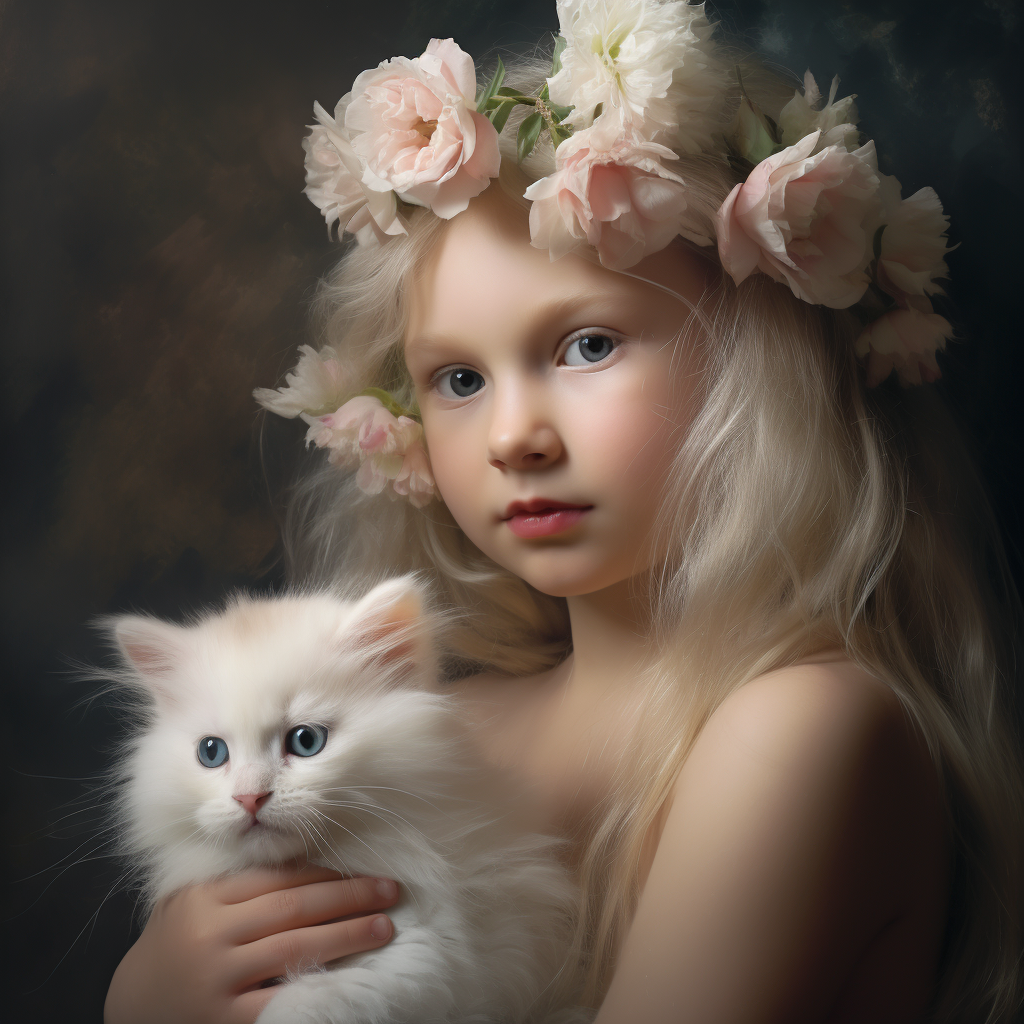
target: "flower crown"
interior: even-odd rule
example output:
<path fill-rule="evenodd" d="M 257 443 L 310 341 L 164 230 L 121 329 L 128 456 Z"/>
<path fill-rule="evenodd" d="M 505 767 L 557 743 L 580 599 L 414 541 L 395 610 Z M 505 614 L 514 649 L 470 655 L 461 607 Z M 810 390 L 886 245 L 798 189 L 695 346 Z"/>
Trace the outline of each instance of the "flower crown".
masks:
<path fill-rule="evenodd" d="M 935 356 L 953 330 L 932 308 L 930 296 L 943 293 L 936 281 L 946 277 L 947 218 L 934 191 L 928 187 L 903 200 L 898 179 L 879 173 L 873 141 L 860 144 L 854 96 L 836 100 L 837 78 L 824 102 L 811 73 L 774 121 L 749 100 L 738 71 L 739 105 L 727 128 L 724 114 L 732 76 L 718 55 L 704 7 L 681 0 L 556 0 L 559 23 L 551 74 L 537 96 L 506 87 L 502 62 L 486 85 L 478 87 L 474 62 L 452 39 L 433 39 L 419 58 L 396 57 L 360 74 L 331 116 L 316 102 L 316 123 L 306 139 L 306 192 L 333 231 L 353 233 L 360 245 L 379 245 L 408 232 L 408 212 L 419 205 L 448 220 L 462 211 L 500 172 L 499 136 L 516 106 L 529 108 L 516 133 L 517 160 L 525 161 L 545 134 L 554 152 L 554 172 L 529 185 L 531 243 L 557 257 L 589 245 L 606 268 L 624 271 L 681 236 L 702 247 L 717 243 L 721 264 L 737 285 L 754 273 L 768 274 L 806 302 L 853 310 L 864 325 L 854 347 L 873 386 L 895 371 L 903 385 L 935 380 L 940 374 Z M 434 492 L 415 411 L 403 409 L 382 392 L 362 392 L 331 412 L 325 383 L 341 370 L 333 351 L 320 356 L 304 345 L 302 359 L 282 390 L 255 392 L 265 408 L 310 422 L 308 441 L 331 450 L 331 461 L 360 464 L 359 484 L 374 494 L 386 486 L 422 505 Z M 694 205 L 677 167 L 680 155 L 718 158 L 743 176 L 712 218 Z"/>

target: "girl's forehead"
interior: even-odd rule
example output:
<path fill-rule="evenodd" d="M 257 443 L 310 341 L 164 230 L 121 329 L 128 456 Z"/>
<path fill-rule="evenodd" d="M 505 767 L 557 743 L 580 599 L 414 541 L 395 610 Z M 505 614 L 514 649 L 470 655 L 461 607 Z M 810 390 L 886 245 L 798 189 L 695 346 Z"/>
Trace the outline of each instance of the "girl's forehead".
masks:
<path fill-rule="evenodd" d="M 438 243 L 425 260 L 410 289 L 407 344 L 425 336 L 446 335 L 471 322 L 482 322 L 531 309 L 574 308 L 596 303 L 605 306 L 664 300 L 667 288 L 689 303 L 697 303 L 706 288 L 709 268 L 701 258 L 680 247 L 672 247 L 641 262 L 630 274 L 613 271 L 572 252 L 552 262 L 547 250 L 531 246 L 527 212 L 486 193 L 451 221 Z"/>

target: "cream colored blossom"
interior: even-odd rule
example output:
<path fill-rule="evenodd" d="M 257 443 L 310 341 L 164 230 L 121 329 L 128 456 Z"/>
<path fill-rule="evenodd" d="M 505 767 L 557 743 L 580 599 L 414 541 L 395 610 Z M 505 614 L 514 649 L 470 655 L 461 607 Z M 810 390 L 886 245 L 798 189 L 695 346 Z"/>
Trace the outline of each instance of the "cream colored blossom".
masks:
<path fill-rule="evenodd" d="M 553 103 L 575 107 L 567 120 L 577 129 L 590 128 L 596 120 L 612 137 L 627 129 L 648 139 L 656 139 L 693 154 L 712 148 L 710 116 L 723 91 L 725 79 L 713 55 L 712 27 L 705 18 L 703 5 L 692 5 L 681 0 L 558 0 L 557 9 L 562 35 L 567 45 L 561 56 L 561 70 L 547 82 Z"/>
<path fill-rule="evenodd" d="M 950 249 L 947 245 L 948 216 L 944 214 L 940 200 L 932 188 L 923 188 L 908 198 L 902 200 L 900 183 L 892 176 L 881 176 L 880 196 L 882 201 L 881 219 L 885 226 L 881 236 L 877 274 L 879 285 L 903 306 L 912 305 L 912 298 L 944 293 L 936 281 L 948 277 L 948 268 L 943 257 Z"/>
<path fill-rule="evenodd" d="M 351 146 L 347 130 L 343 127 L 345 112 L 350 99 L 349 94 L 339 101 L 333 118 L 319 103 L 314 103 L 314 112 L 319 124 L 311 127 L 310 135 L 304 139 L 306 182 L 305 193 L 324 215 L 329 232 L 336 223 L 339 231 L 347 231 L 355 235 L 360 244 L 381 243 L 391 236 L 407 233 L 406 223 L 400 214 L 395 193 L 370 190 L 362 182 L 364 168 Z"/>
<path fill-rule="evenodd" d="M 349 388 L 347 377 L 334 349 L 328 346 L 318 352 L 309 345 L 303 345 L 299 347 L 300 357 L 296 367 L 286 375 L 285 386 L 277 389 L 257 388 L 253 393 L 258 403 L 270 411 L 285 418 L 294 418 L 304 413 L 311 413 L 324 409 L 338 407 Z"/>
<path fill-rule="evenodd" d="M 782 144 L 792 146 L 813 132 L 820 131 L 819 148 L 838 144 L 851 151 L 857 146 L 858 134 L 856 127 L 859 115 L 855 103 L 855 94 L 836 101 L 835 97 L 839 84 L 838 76 L 833 78 L 827 103 L 820 107 L 822 97 L 812 74 L 809 70 L 805 73 L 803 93 L 797 91 L 781 112 L 778 121 Z"/>

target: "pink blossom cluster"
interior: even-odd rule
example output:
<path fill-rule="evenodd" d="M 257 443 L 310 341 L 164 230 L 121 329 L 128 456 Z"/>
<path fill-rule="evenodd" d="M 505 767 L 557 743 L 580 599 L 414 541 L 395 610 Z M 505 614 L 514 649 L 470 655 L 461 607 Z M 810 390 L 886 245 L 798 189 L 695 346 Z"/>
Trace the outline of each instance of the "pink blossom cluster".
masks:
<path fill-rule="evenodd" d="M 763 273 L 787 285 L 801 300 L 845 309 L 863 300 L 870 287 L 889 309 L 867 326 L 856 342 L 856 353 L 867 361 L 868 384 L 876 384 L 895 369 L 904 385 L 938 378 L 940 372 L 934 355 L 953 333 L 948 322 L 933 311 L 929 295 L 942 292 L 935 280 L 946 276 L 945 252 L 948 221 L 933 190 L 927 188 L 904 200 L 897 179 L 879 173 L 873 143 L 850 149 L 857 132 L 853 124 L 835 124 L 835 109 L 852 110 L 852 103 L 834 104 L 835 84 L 825 108 L 817 111 L 807 100 L 807 94 L 821 100 L 810 74 L 806 91 L 789 105 L 786 126 L 818 124 L 809 134 L 759 161 L 744 181 L 734 187 L 718 212 L 715 226 L 722 265 L 738 285 L 753 273 Z"/>
<path fill-rule="evenodd" d="M 360 395 L 347 401 L 336 412 L 317 416 L 303 414 L 302 418 L 309 426 L 306 442 L 329 450 L 328 461 L 344 469 L 357 468 L 356 483 L 367 494 L 380 494 L 390 483 L 391 495 L 405 497 L 418 508 L 425 505 L 435 496 L 435 486 L 423 440 L 422 426 L 413 419 L 404 415 L 394 416 L 375 396 Z"/>

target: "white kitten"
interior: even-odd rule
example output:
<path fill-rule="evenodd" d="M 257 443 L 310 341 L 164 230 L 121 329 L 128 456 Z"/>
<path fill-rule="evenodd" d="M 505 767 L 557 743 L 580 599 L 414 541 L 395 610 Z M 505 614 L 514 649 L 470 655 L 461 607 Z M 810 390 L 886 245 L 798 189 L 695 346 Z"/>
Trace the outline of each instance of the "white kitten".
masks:
<path fill-rule="evenodd" d="M 270 599 L 238 598 L 224 611 L 184 627 L 132 615 L 111 620 L 112 631 L 126 663 L 119 680 L 143 695 L 151 713 L 123 766 L 120 810 L 128 855 L 141 867 L 148 904 L 174 889 L 244 868 L 303 857 L 350 874 L 395 878 L 401 885 L 402 898 L 388 912 L 394 924 L 394 939 L 380 949 L 346 957 L 326 971 L 317 967 L 282 984 L 260 1017 L 259 1024 L 429 1024 L 434 1022 L 587 1020 L 593 1013 L 565 1009 L 573 997 L 575 971 L 565 963 L 577 893 L 554 855 L 555 841 L 517 828 L 502 784 L 474 753 L 453 700 L 433 690 L 432 625 L 411 577 L 383 583 L 357 603 L 324 594 Z"/>

